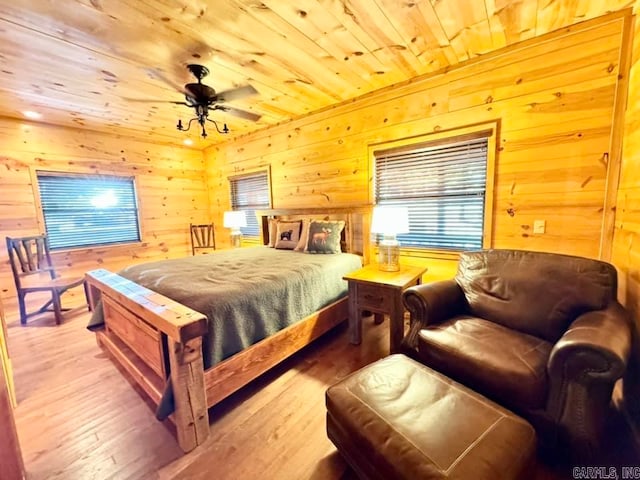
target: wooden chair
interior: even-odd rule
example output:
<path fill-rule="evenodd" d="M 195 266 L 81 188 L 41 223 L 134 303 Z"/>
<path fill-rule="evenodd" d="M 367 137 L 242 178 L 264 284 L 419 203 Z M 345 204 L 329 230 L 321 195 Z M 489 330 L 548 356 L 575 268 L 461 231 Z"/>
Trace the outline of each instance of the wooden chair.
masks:
<path fill-rule="evenodd" d="M 190 224 L 192 255 L 195 255 L 196 250 L 207 249 L 211 250 L 211 249 L 215 250 L 215 239 L 214 224 Z"/>
<path fill-rule="evenodd" d="M 36 236 L 14 238 L 6 237 L 6 243 L 17 292 L 20 312 L 20 318 L 21 324 L 26 324 L 28 317 L 48 311 L 54 311 L 56 324 L 60 324 L 62 320 L 62 312 L 70 309 L 62 309 L 60 296 L 69 289 L 79 286 L 84 285 L 86 297 L 86 286 L 83 278 L 73 278 L 57 277 L 51 260 L 48 242 L 46 235 L 38 235 Z M 27 313 L 25 301 L 25 295 L 34 292 L 50 292 L 52 298 L 35 312 Z"/>

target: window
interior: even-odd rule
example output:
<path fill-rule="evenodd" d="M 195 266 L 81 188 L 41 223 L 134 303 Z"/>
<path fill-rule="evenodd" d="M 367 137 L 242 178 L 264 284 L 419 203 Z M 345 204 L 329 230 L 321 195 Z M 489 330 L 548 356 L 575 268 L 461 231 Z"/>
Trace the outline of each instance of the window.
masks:
<path fill-rule="evenodd" d="M 375 166 L 375 178 L 374 189 L 376 204 L 408 207 L 410 232 L 396 236 L 404 248 L 421 248 L 441 250 L 463 250 L 483 247 L 483 228 L 485 224 L 485 197 L 487 189 L 487 176 L 488 156 L 491 130 L 479 133 L 383 150 L 374 150 Z"/>
<path fill-rule="evenodd" d="M 72 175 L 38 171 L 37 178 L 43 215 L 51 250 L 79 247 L 124 243 L 140 241 L 140 234 L 134 181 L 134 177 L 123 177 L 96 175 Z"/>
<path fill-rule="evenodd" d="M 238 177 L 230 178 L 231 196 L 231 205 L 233 210 L 244 210 L 246 215 L 247 226 L 240 229 L 244 237 L 251 238 L 259 238 L 260 232 L 260 226 L 256 217 L 255 212 L 257 210 L 270 208 L 270 196 L 268 172 L 264 171 Z"/>

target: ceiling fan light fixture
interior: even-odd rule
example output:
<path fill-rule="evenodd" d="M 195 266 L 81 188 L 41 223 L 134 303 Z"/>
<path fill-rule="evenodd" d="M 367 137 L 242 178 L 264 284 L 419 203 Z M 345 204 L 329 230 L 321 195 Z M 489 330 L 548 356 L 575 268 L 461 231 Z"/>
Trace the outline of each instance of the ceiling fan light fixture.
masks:
<path fill-rule="evenodd" d="M 222 128 L 219 127 L 217 122 L 208 118 L 207 116 L 203 114 L 197 117 L 191 118 L 185 128 L 180 118 L 176 126 L 177 130 L 184 131 L 189 131 L 193 122 L 197 121 L 200 125 L 202 129 L 201 134 L 202 138 L 207 138 L 208 135 L 205 128 L 205 122 L 207 121 L 214 124 L 216 131 L 220 134 L 228 134 L 230 130 L 229 129 L 226 123 L 224 123 Z"/>
<path fill-rule="evenodd" d="M 202 79 L 209 74 L 209 68 L 196 64 L 190 64 L 186 67 L 196 79 L 198 83 L 188 83 L 182 88 L 177 88 L 184 96 L 184 101 L 159 101 L 161 102 L 186 106 L 194 110 L 194 117 L 189 120 L 185 127 L 180 118 L 175 127 L 180 131 L 188 131 L 195 120 L 202 128 L 201 135 L 204 139 L 208 136 L 205 127 L 206 122 L 212 122 L 219 134 L 228 134 L 230 130 L 225 122 L 221 127 L 213 120 L 208 117 L 210 110 L 221 110 L 229 115 L 255 122 L 260 119 L 260 115 L 255 113 L 224 105 L 225 102 L 238 100 L 259 93 L 252 85 L 246 85 L 219 92 L 207 85 L 202 83 Z M 176 86 L 169 80 L 160 75 L 154 75 L 176 88 Z M 134 99 L 134 101 L 147 102 L 158 102 L 159 100 Z"/>

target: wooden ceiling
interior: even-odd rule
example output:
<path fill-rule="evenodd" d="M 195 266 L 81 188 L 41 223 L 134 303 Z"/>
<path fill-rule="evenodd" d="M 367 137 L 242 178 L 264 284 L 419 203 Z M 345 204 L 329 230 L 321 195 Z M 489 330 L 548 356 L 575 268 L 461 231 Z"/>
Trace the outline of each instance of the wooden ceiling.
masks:
<path fill-rule="evenodd" d="M 632 5 L 632 0 L 191 0 L 0 0 L 0 115 L 24 120 L 24 110 L 40 112 L 42 122 L 115 133 L 161 143 L 181 144 L 189 136 L 198 149 L 353 98 L 377 89 L 431 72 L 544 33 Z M 260 94 L 229 104 L 259 114 L 261 119 L 254 123 L 217 111 L 209 117 L 227 123 L 232 133 L 220 137 L 211 123 L 207 127 L 210 137 L 200 140 L 198 128 L 185 133 L 175 129 L 178 118 L 185 123 L 193 116 L 189 107 L 167 103 L 144 103 L 131 99 L 185 100 L 172 84 L 179 86 L 194 80 L 185 68 L 188 63 L 205 64 L 212 72 L 203 82 L 221 91 L 250 83 Z"/>

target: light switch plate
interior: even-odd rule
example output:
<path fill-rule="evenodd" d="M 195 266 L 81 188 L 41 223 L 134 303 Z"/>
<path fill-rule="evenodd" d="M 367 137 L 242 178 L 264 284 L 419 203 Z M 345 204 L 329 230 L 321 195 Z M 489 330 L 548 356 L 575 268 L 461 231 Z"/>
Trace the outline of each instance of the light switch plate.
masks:
<path fill-rule="evenodd" d="M 544 234 L 545 232 L 546 224 L 545 220 L 535 220 L 533 226 L 533 233 L 536 234 Z"/>

